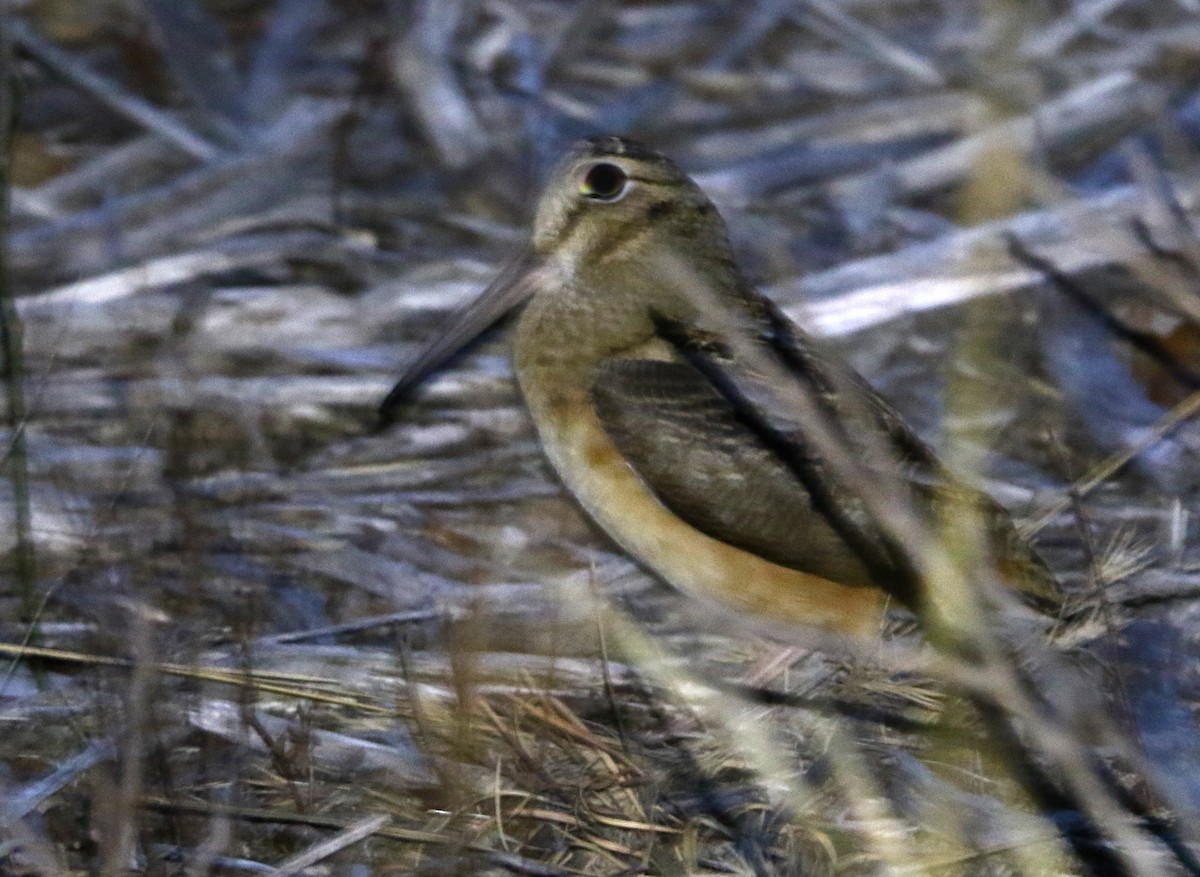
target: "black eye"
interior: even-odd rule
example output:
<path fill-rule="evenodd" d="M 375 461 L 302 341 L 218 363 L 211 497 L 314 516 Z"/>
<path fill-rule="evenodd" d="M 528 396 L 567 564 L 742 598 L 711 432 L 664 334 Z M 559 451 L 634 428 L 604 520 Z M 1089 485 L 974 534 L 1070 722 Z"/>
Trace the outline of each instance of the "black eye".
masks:
<path fill-rule="evenodd" d="M 625 192 L 629 181 L 627 174 L 619 166 L 608 163 L 600 163 L 591 167 L 584 176 L 580 184 L 580 194 L 593 200 L 610 201 L 618 200 Z"/>

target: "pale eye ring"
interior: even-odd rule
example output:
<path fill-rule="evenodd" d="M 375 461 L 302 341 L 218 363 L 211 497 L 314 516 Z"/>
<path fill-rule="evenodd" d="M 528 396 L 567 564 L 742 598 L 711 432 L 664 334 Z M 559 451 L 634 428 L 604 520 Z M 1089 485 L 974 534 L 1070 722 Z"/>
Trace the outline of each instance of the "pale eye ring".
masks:
<path fill-rule="evenodd" d="M 582 196 L 592 200 L 607 202 L 619 201 L 628 191 L 630 181 L 626 172 L 618 165 L 607 162 L 599 162 L 589 167 L 580 181 L 579 191 Z"/>

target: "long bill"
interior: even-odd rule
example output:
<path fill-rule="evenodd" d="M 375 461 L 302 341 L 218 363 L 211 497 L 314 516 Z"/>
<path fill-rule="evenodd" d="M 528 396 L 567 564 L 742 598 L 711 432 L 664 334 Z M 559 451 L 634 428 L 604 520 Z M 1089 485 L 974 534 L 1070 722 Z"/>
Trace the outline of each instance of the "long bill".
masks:
<path fill-rule="evenodd" d="M 387 425 L 395 420 L 397 412 L 409 393 L 427 377 L 437 370 L 501 318 L 531 296 L 535 289 L 540 258 L 532 249 L 528 249 L 506 266 L 475 300 L 448 319 L 445 329 L 410 363 L 379 407 L 380 425 Z"/>

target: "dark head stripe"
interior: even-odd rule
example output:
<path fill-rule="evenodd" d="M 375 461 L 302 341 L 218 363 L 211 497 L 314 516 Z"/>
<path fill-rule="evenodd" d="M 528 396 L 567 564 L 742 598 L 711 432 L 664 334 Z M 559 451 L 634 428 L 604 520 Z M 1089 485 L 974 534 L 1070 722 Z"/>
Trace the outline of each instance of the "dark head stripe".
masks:
<path fill-rule="evenodd" d="M 589 153 L 598 157 L 609 156 L 622 156 L 637 160 L 658 161 L 665 160 L 663 155 L 639 142 L 612 135 L 603 135 L 590 138 L 585 141 L 588 148 Z"/>

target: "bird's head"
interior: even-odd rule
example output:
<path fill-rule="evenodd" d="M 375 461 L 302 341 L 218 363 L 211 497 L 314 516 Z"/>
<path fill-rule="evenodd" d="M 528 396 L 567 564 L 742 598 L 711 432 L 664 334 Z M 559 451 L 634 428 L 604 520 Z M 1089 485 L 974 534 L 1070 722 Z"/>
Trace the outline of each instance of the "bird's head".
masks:
<path fill-rule="evenodd" d="M 673 161 L 643 145 L 615 136 L 600 136 L 577 142 L 553 169 L 539 199 L 530 246 L 499 275 L 480 297 L 450 320 L 445 331 L 414 360 L 380 408 L 385 421 L 391 418 L 408 391 L 503 315 L 536 294 L 551 296 L 575 295 L 580 308 L 622 313 L 625 317 L 660 304 L 652 299 L 679 299 L 679 288 L 696 287 L 700 278 L 722 290 L 736 274 L 725 225 L 707 196 Z M 609 327 L 619 334 L 621 324 Z"/>
<path fill-rule="evenodd" d="M 616 263 L 634 264 L 641 254 L 672 251 L 690 259 L 729 258 L 729 247 L 725 225 L 705 193 L 670 159 L 638 143 L 615 136 L 600 136 L 577 142 L 552 171 L 537 206 L 531 247 L 546 260 L 553 260 L 568 271 L 586 271 L 590 266 L 609 272 Z"/>

